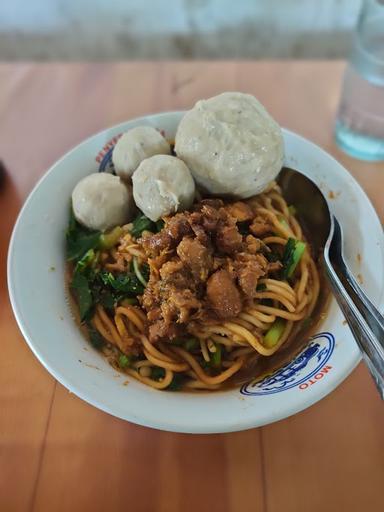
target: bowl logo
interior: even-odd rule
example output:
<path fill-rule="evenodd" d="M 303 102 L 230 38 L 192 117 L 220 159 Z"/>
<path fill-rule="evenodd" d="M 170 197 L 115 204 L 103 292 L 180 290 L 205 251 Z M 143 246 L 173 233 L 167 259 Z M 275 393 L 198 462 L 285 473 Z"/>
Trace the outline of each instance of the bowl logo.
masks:
<path fill-rule="evenodd" d="M 96 157 L 96 161 L 99 166 L 98 171 L 101 172 L 107 172 L 115 175 L 115 171 L 112 159 L 112 153 L 115 145 L 122 134 L 119 134 L 107 142 L 99 152 Z"/>
<path fill-rule="evenodd" d="M 254 396 L 268 395 L 278 393 L 296 387 L 302 389 L 306 389 L 309 385 L 306 381 L 311 382 L 312 376 L 317 380 L 323 377 L 330 368 L 325 366 L 331 355 L 335 346 L 335 341 L 334 337 L 331 333 L 325 332 L 313 336 L 305 349 L 295 357 L 295 359 L 280 369 L 260 380 L 255 379 L 242 386 L 240 391 L 243 395 Z"/>

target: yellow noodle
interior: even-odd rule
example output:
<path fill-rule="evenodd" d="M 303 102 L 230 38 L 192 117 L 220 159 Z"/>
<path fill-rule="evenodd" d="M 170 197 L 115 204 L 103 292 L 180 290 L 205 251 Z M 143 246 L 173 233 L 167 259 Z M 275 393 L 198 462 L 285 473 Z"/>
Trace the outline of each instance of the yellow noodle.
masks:
<path fill-rule="evenodd" d="M 153 365 L 157 366 L 177 372 L 185 371 L 189 368 L 188 364 L 180 363 L 167 362 L 162 359 L 157 358 L 144 349 L 144 354 L 149 361 L 153 363 Z"/>
<path fill-rule="evenodd" d="M 194 371 L 200 380 L 209 385 L 222 383 L 239 370 L 244 362 L 242 358 L 234 362 L 232 366 L 223 372 L 216 376 L 212 377 L 206 374 L 201 367 L 195 358 L 189 353 L 183 349 L 179 347 L 173 347 L 173 350 L 181 356 L 190 366 Z"/>
<path fill-rule="evenodd" d="M 138 311 L 132 306 L 121 306 L 116 308 L 116 312 L 117 314 L 126 316 L 138 329 L 140 332 L 144 332 L 144 324 L 138 313 Z"/>
<path fill-rule="evenodd" d="M 284 305 L 285 308 L 290 312 L 294 312 L 295 310 L 295 306 L 284 297 L 276 293 L 265 291 L 267 292 L 258 292 L 255 294 L 255 298 L 264 299 L 272 299 L 277 301 Z"/>
<path fill-rule="evenodd" d="M 165 370 L 165 378 L 159 381 L 156 381 L 147 377 L 144 377 L 134 370 L 128 369 L 127 368 L 126 372 L 133 377 L 143 383 L 157 389 L 164 389 L 168 387 L 172 381 L 173 377 L 173 372 L 169 370 Z"/>

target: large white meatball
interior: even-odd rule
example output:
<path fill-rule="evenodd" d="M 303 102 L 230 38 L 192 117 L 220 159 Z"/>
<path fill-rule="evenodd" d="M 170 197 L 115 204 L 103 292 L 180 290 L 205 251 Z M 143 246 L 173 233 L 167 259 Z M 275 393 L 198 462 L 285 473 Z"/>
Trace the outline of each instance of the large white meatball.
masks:
<path fill-rule="evenodd" d="M 134 211 L 134 205 L 131 188 L 124 184 L 119 177 L 106 173 L 96 173 L 88 175 L 77 184 L 72 193 L 72 204 L 75 217 L 79 222 L 89 229 L 105 231 L 118 225 L 123 225 L 130 221 Z"/>
<path fill-rule="evenodd" d="M 112 155 L 112 160 L 117 174 L 123 179 L 127 179 L 131 177 L 141 162 L 145 159 L 157 154 L 171 154 L 170 143 L 154 128 L 150 126 L 139 126 L 128 131 L 121 136 L 114 148 Z"/>
<path fill-rule="evenodd" d="M 246 198 L 261 192 L 276 177 L 282 166 L 284 150 L 281 129 L 256 98 L 250 95 L 236 92 L 227 92 L 206 100 L 198 101 L 192 110 L 186 113 L 181 121 L 176 134 L 175 149 L 177 156 L 185 162 L 191 171 L 198 185 L 212 194 L 229 194 L 242 198 Z"/>
<path fill-rule="evenodd" d="M 190 207 L 194 199 L 195 187 L 194 181 L 190 172 L 185 163 L 176 157 L 165 155 L 157 155 L 143 161 L 133 175 L 132 179 L 133 185 L 133 194 L 136 205 L 141 209 L 143 213 L 153 221 L 156 221 L 162 217 Z"/>

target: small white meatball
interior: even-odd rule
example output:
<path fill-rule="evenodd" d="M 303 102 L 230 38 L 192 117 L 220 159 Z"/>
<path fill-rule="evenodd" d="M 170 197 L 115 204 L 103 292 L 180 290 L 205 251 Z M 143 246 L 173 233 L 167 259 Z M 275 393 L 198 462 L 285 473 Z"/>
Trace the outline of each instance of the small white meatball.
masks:
<path fill-rule="evenodd" d="M 112 155 L 112 159 L 115 169 L 117 175 L 126 180 L 130 178 L 143 160 L 157 154 L 170 154 L 171 150 L 170 145 L 166 139 L 154 128 L 150 126 L 139 126 L 128 131 L 121 136 L 114 148 Z"/>
<path fill-rule="evenodd" d="M 227 92 L 206 100 L 198 101 L 191 111 L 186 113 L 180 123 L 176 133 L 175 148 L 178 157 L 185 161 L 198 185 L 213 194 L 228 194 L 242 198 L 246 198 L 262 192 L 280 171 L 283 163 L 284 149 L 282 133 L 279 126 L 255 97 L 250 95 L 236 92 Z"/>
<path fill-rule="evenodd" d="M 95 173 L 87 176 L 80 181 L 75 187 L 72 193 L 72 204 L 75 217 L 79 222 L 89 229 L 105 231 L 116 226 L 125 224 L 131 220 L 134 212 L 134 205 L 131 188 L 124 184 L 119 177 L 106 173 Z"/>
<path fill-rule="evenodd" d="M 153 221 L 156 221 L 162 217 L 190 207 L 193 203 L 195 191 L 195 185 L 191 174 L 184 162 L 175 157 L 166 155 L 156 155 L 143 161 L 135 172 L 132 177 L 133 187 L 133 194 L 136 204 L 145 215 Z"/>

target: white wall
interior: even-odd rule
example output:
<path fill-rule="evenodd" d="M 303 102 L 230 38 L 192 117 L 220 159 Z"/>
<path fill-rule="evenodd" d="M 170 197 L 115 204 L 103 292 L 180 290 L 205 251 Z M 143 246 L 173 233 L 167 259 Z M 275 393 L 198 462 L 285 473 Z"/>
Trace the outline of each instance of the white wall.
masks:
<path fill-rule="evenodd" d="M 111 58 L 244 57 L 336 57 L 344 55 L 347 49 L 351 31 L 355 23 L 361 0 L 25 0 L 1 0 L 0 5 L 0 58 L 47 58 L 84 59 Z"/>

